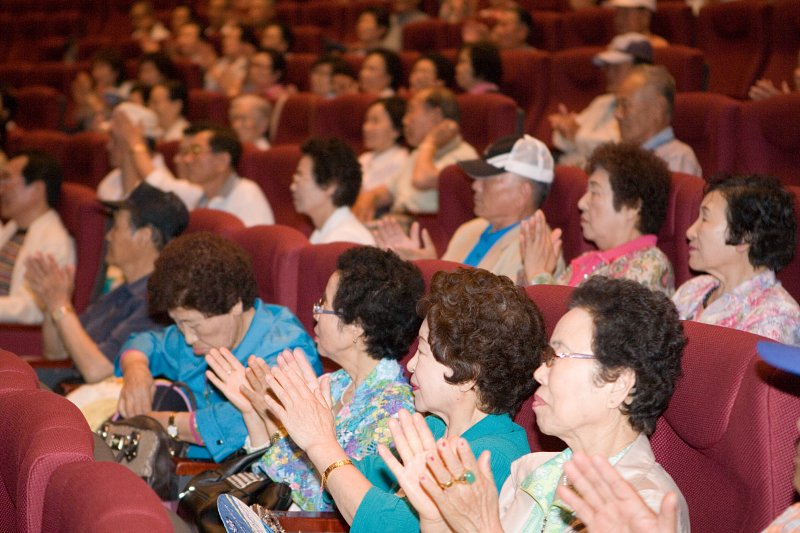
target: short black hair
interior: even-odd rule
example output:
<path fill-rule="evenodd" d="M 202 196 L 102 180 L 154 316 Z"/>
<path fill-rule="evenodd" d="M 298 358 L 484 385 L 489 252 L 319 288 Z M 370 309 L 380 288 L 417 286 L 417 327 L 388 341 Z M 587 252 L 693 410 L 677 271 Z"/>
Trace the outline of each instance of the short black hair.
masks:
<path fill-rule="evenodd" d="M 125 65 L 121 55 L 116 49 L 110 48 L 102 48 L 94 53 L 91 60 L 91 64 L 100 63 L 106 63 L 116 74 L 115 85 L 118 85 L 122 83 L 125 77 Z"/>
<path fill-rule="evenodd" d="M 338 289 L 331 304 L 345 324 L 357 323 L 363 329 L 367 352 L 374 359 L 399 359 L 405 356 L 419 329 L 421 320 L 416 311 L 417 302 L 424 293 L 424 282 L 419 269 L 413 263 L 403 260 L 393 252 L 370 246 L 350 248 L 339 256 L 336 269 L 340 274 Z"/>
<path fill-rule="evenodd" d="M 433 63 L 436 69 L 436 73 L 437 79 L 443 81 L 446 87 L 452 87 L 454 82 L 454 66 L 451 61 L 439 53 L 431 51 L 423 54 L 416 59 L 413 64 L 415 65 L 420 61 L 427 60 Z"/>
<path fill-rule="evenodd" d="M 456 122 L 460 122 L 460 113 L 455 95 L 451 90 L 443 87 L 435 87 L 437 88 L 427 89 L 427 94 L 424 100 L 425 105 L 430 109 L 440 109 L 443 119 L 450 119 Z"/>
<path fill-rule="evenodd" d="M 481 41 L 476 43 L 468 43 L 462 46 L 462 50 L 467 49 L 470 54 L 470 60 L 473 71 L 475 77 L 497 85 L 501 83 L 503 74 L 502 65 L 502 61 L 499 50 L 494 44 L 486 41 Z"/>
<path fill-rule="evenodd" d="M 240 28 L 240 42 L 251 45 L 255 49 L 257 49 L 259 45 L 259 41 L 256 34 L 254 28 L 248 25 L 241 24 L 237 26 Z"/>
<path fill-rule="evenodd" d="M 796 243 L 796 218 L 793 195 L 776 177 L 761 175 L 733 175 L 721 173 L 712 177 L 706 188 L 706 195 L 716 190 L 724 197 L 728 204 L 726 215 L 728 226 L 725 244 L 733 245 L 746 243 L 750 245 L 748 256 L 751 265 L 756 268 L 763 266 L 776 272 L 787 266 L 793 260 Z"/>
<path fill-rule="evenodd" d="M 188 107 L 188 92 L 186 86 L 179 80 L 172 79 L 156 85 L 158 86 L 162 86 L 167 90 L 168 96 L 170 101 L 180 101 L 182 105 L 182 113 L 186 114 Z M 148 92 L 152 93 L 152 89 Z"/>
<path fill-rule="evenodd" d="M 401 143 L 403 139 L 403 120 L 406 110 L 406 100 L 401 97 L 393 96 L 392 97 L 382 98 L 375 100 L 369 105 L 368 109 L 376 105 L 381 105 L 385 110 L 392 124 L 392 126 L 398 133 L 397 143 Z"/>
<path fill-rule="evenodd" d="M 293 46 L 294 42 L 294 35 L 293 31 L 289 25 L 283 22 L 279 21 L 272 21 L 265 25 L 263 32 L 270 27 L 276 27 L 280 29 L 283 39 L 287 45 L 287 50 L 291 50 Z"/>
<path fill-rule="evenodd" d="M 228 153 L 230 156 L 230 166 L 235 169 L 238 165 L 242 154 L 242 145 L 236 134 L 232 129 L 225 127 L 218 127 L 214 128 L 209 128 L 213 135 L 209 139 L 209 146 L 212 152 L 216 154 L 221 153 Z"/>
<path fill-rule="evenodd" d="M 334 57 L 331 62 L 333 66 L 332 67 L 331 76 L 340 75 L 344 75 L 354 80 L 356 79 L 356 74 L 352 66 L 345 60 L 339 57 Z"/>
<path fill-rule="evenodd" d="M 164 52 L 151 52 L 142 55 L 139 60 L 139 65 L 148 62 L 152 63 L 166 81 L 180 78 L 179 72 L 173 61 Z"/>
<path fill-rule="evenodd" d="M 311 158 L 313 165 L 313 170 L 312 174 L 317 185 L 323 188 L 335 183 L 335 189 L 332 199 L 334 205 L 338 207 L 345 206 L 352 206 L 355 202 L 361 187 L 362 177 L 361 167 L 351 147 L 340 138 L 327 138 L 315 137 L 307 140 L 301 146 L 301 153 Z"/>
<path fill-rule="evenodd" d="M 273 72 L 279 72 L 278 80 L 281 81 L 286 73 L 286 60 L 284 55 L 278 51 L 270 48 L 261 48 L 257 50 L 256 54 L 264 53 L 270 56 L 272 63 L 272 68 Z"/>
<path fill-rule="evenodd" d="M 589 174 L 602 167 L 609 175 L 609 180 L 613 193 L 613 208 L 618 211 L 624 206 L 640 209 L 637 229 L 643 234 L 658 234 L 666 217 L 671 184 L 671 175 L 665 162 L 653 153 L 636 145 L 627 143 L 605 143 L 596 148 L 589 158 L 587 167 Z"/>
<path fill-rule="evenodd" d="M 653 291 L 633 280 L 613 279 L 603 276 L 592 276 L 574 290 L 570 298 L 569 309 L 579 308 L 588 312 L 592 318 L 594 334 L 592 348 L 600 369 L 597 376 L 600 382 L 612 382 L 627 368 L 635 372 L 636 380 L 630 399 L 621 408 L 633 429 L 649 435 L 654 430 L 657 419 L 666 410 L 678 379 L 681 375 L 681 358 L 686 341 L 678 313 L 670 298 L 658 291 Z"/>
<path fill-rule="evenodd" d="M 385 70 L 391 79 L 390 84 L 393 90 L 399 89 L 403 74 L 402 60 L 396 52 L 383 48 L 375 48 L 368 52 L 365 58 L 371 55 L 377 55 L 381 57 L 385 66 Z"/>
<path fill-rule="evenodd" d="M 367 13 L 372 15 L 376 21 L 376 25 L 380 27 L 384 28 L 388 31 L 390 24 L 390 15 L 389 11 L 385 8 L 380 6 L 370 6 L 365 9 L 361 12 L 359 16 Z"/>
<path fill-rule="evenodd" d="M 37 181 L 41 181 L 45 184 L 47 202 L 50 208 L 56 208 L 58 204 L 62 180 L 63 179 L 62 168 L 58 160 L 51 154 L 47 152 L 39 150 L 25 150 L 18 153 L 15 157 L 27 157 L 28 161 L 22 171 L 22 175 L 27 186 Z"/>

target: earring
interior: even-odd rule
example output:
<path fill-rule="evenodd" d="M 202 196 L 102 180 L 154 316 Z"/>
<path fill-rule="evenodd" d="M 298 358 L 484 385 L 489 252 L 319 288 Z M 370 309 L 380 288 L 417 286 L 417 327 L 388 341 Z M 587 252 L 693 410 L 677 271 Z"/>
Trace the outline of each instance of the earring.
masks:
<path fill-rule="evenodd" d="M 354 346 L 355 344 L 356 346 L 358 339 L 357 337 L 354 337 L 352 342 Z"/>

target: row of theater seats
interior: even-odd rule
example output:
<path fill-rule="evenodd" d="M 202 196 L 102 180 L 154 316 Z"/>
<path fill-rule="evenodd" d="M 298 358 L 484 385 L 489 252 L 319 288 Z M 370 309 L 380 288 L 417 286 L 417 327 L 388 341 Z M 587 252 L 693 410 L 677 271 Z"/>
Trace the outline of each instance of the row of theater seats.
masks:
<path fill-rule="evenodd" d="M 93 458 L 93 437 L 84 417 L 71 402 L 51 392 L 38 389 L 38 381 L 32 368 L 15 354 L 0 348 L 0 446 L 0 532 L 43 533 L 104 533 L 110 531 L 133 533 L 148 531 L 155 533 L 172 531 L 172 525 L 158 496 L 139 478 L 125 467 L 113 462 L 96 462 Z"/>

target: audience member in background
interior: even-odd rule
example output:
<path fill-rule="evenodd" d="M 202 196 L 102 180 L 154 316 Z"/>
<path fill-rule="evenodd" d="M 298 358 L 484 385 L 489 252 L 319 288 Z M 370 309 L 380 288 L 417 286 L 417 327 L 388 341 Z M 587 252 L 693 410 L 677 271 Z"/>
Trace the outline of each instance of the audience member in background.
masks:
<path fill-rule="evenodd" d="M 187 170 L 187 179 L 203 190 L 196 207 L 225 211 L 239 218 L 245 226 L 266 225 L 274 224 L 274 216 L 270 204 L 258 184 L 251 180 L 239 176 L 236 171 L 242 152 L 242 146 L 234 132 L 226 128 L 210 128 L 200 130 L 193 134 L 189 148 L 182 156 Z"/>
<path fill-rule="evenodd" d="M 330 388 L 337 442 L 352 460 L 375 454 L 378 444 L 391 445 L 388 423 L 402 409 L 413 411 L 412 393 L 398 360 L 404 357 L 419 330 L 420 319 L 416 311 L 417 302 L 424 293 L 424 283 L 418 268 L 393 254 L 370 247 L 357 247 L 342 253 L 320 300 L 314 307 L 317 352 L 341 366 L 340 370 L 320 377 Z M 304 511 L 333 511 L 331 502 L 325 501 L 319 478 L 310 460 L 267 413 L 262 396 L 266 391 L 263 380 L 267 374 L 255 358 L 247 379 L 244 366 L 226 352 L 212 352 L 205 358 L 214 373 L 209 372 L 208 377 L 242 413 L 249 432 L 245 447 L 250 450 L 266 448 L 255 469 L 262 471 L 276 482 L 287 482 L 292 488 L 292 500 Z"/>
<path fill-rule="evenodd" d="M 657 237 L 666 216 L 671 183 L 671 176 L 663 161 L 651 153 L 633 145 L 608 143 L 597 148 L 590 157 L 587 167 L 590 174 L 586 193 L 579 199 L 578 206 L 581 213 L 581 225 L 584 238 L 597 246 L 598 251 L 587 252 L 573 259 L 565 270 L 561 268 L 561 231 L 550 229 L 541 210 L 532 219 L 523 222 L 520 242 L 526 281 L 532 284 L 556 284 L 578 286 L 588 278 L 597 275 L 635 280 L 652 290 L 662 291 L 670 296 L 674 290 L 674 274 L 668 258 L 656 245 Z"/>
<path fill-rule="evenodd" d="M 475 0 L 442 0 L 439 9 L 438 18 L 443 21 L 450 23 L 461 23 L 473 18 L 478 13 L 478 2 Z"/>
<path fill-rule="evenodd" d="M 179 70 L 165 52 L 154 52 L 141 55 L 139 59 L 137 78 L 138 81 L 149 89 L 158 84 L 167 82 L 167 81 L 180 78 Z"/>
<path fill-rule="evenodd" d="M 184 25 L 196 19 L 196 15 L 192 7 L 181 3 L 173 8 L 170 13 L 170 20 L 169 24 L 171 33 L 173 37 L 178 34 L 179 29 Z"/>
<path fill-rule="evenodd" d="M 453 86 L 454 76 L 454 66 L 448 59 L 436 52 L 429 52 L 419 56 L 413 63 L 409 76 L 409 84 L 408 91 L 410 96 L 423 89 L 438 88 L 449 88 Z"/>
<path fill-rule="evenodd" d="M 438 209 L 438 181 L 440 170 L 459 161 L 477 158 L 476 150 L 460 136 L 458 104 L 452 92 L 444 88 L 422 90 L 409 100 L 403 121 L 405 141 L 414 148 L 404 168 L 386 185 L 362 192 L 354 209 L 357 216 L 363 221 L 373 220 L 376 211 L 390 207 L 394 213 L 436 213 Z"/>
<path fill-rule="evenodd" d="M 351 242 L 367 245 L 374 245 L 374 240 L 370 232 L 351 212 L 351 207 L 355 202 L 361 187 L 362 175 L 359 163 L 351 148 L 339 138 L 310 138 L 301 147 L 302 156 L 295 172 L 291 186 L 293 202 L 296 211 L 306 215 L 311 219 L 315 229 L 308 239 L 313 244 L 321 244 L 333 242 Z"/>
<path fill-rule="evenodd" d="M 157 115 L 159 126 L 163 133 L 159 141 L 172 141 L 181 139 L 189 122 L 184 116 L 184 112 L 188 107 L 188 93 L 183 83 L 176 80 L 171 80 L 156 85 L 151 89 L 149 97 L 149 108 Z"/>
<path fill-rule="evenodd" d="M 794 255 L 797 229 L 793 195 L 775 178 L 763 176 L 735 176 L 719 175 L 709 184 L 697 219 L 686 233 L 689 243 L 689 264 L 691 269 L 708 274 L 693 278 L 682 285 L 673 298 L 682 318 L 743 330 L 777 340 L 782 343 L 800 345 L 800 306 L 782 286 L 774 274 L 790 263 Z"/>
<path fill-rule="evenodd" d="M 327 99 L 335 96 L 332 79 L 334 66 L 339 62 L 343 61 L 339 56 L 325 54 L 318 57 L 312 64 L 309 71 L 309 91 L 322 97 Z"/>
<path fill-rule="evenodd" d="M 394 96 L 400 86 L 403 71 L 401 60 L 397 53 L 382 48 L 378 48 L 367 52 L 359 72 L 359 84 L 361 93 L 372 94 L 382 98 Z"/>
<path fill-rule="evenodd" d="M 207 24 L 204 30 L 204 35 L 208 38 L 215 38 L 221 35 L 224 30 L 236 23 L 236 19 L 235 15 L 230 8 L 230 0 L 208 0 L 205 11 Z"/>
<path fill-rule="evenodd" d="M 189 210 L 193 209 L 202 195 L 202 189 L 182 180 L 177 180 L 167 168 L 161 155 L 154 152 L 155 140 L 161 136 L 158 119 L 154 112 L 142 106 L 126 102 L 116 107 L 112 115 L 108 147 L 110 163 L 114 168 L 99 182 L 97 190 L 98 198 L 102 201 L 118 201 L 124 199 L 143 181 L 166 192 L 173 192 L 180 197 Z"/>
<path fill-rule="evenodd" d="M 481 42 L 462 45 L 457 56 L 457 63 L 455 67 L 455 82 L 465 92 L 469 94 L 481 94 L 498 92 L 503 73 L 501 57 L 498 48 L 489 42 Z"/>
<path fill-rule="evenodd" d="M 793 72 L 793 78 L 792 85 L 795 89 L 792 89 L 788 81 L 782 80 L 780 90 L 775 86 L 772 80 L 764 78 L 757 81 L 749 90 L 749 97 L 754 100 L 759 100 L 782 94 L 789 94 L 794 91 L 796 92 L 800 91 L 800 53 L 799 51 L 797 65 Z"/>
<path fill-rule="evenodd" d="M 215 64 L 217 57 L 213 47 L 204 37 L 200 24 L 196 21 L 189 21 L 181 26 L 177 31 L 175 39 L 173 40 L 169 49 L 170 58 L 174 61 L 187 61 L 198 66 L 203 72 L 209 69 Z"/>
<path fill-rule="evenodd" d="M 358 94 L 359 86 L 355 71 L 347 61 L 342 59 L 333 65 L 331 77 L 332 89 L 334 97 L 341 96 L 347 94 Z"/>
<path fill-rule="evenodd" d="M 384 184 L 396 174 L 402 170 L 408 160 L 408 150 L 402 145 L 403 137 L 403 127 L 402 123 L 406 107 L 405 100 L 399 97 L 391 97 L 374 101 L 368 108 L 362 129 L 364 144 L 366 151 L 360 155 L 358 159 L 362 170 L 362 190 L 369 190 Z"/>
<path fill-rule="evenodd" d="M 246 20 L 249 25 L 263 34 L 263 30 L 275 19 L 275 4 L 274 0 L 249 0 L 249 5 Z"/>
<path fill-rule="evenodd" d="M 390 17 L 389 13 L 385 8 L 378 6 L 366 8 L 359 16 L 356 23 L 356 32 L 357 42 L 353 44 L 349 47 L 349 51 L 354 53 L 365 54 L 374 49 L 382 47 L 384 39 L 388 34 L 390 30 Z"/>
<path fill-rule="evenodd" d="M 476 218 L 461 225 L 450 240 L 442 259 L 462 263 L 517 280 L 522 271 L 522 259 L 520 251 L 520 223 L 535 213 L 548 195 L 554 176 L 554 163 L 548 148 L 540 141 L 527 135 L 503 137 L 488 147 L 483 159 L 457 163 L 473 179 L 474 211 Z M 385 217 L 376 225 L 375 234 L 378 246 L 391 249 L 406 259 L 437 258 L 437 253 L 427 230 L 420 231 L 418 222 L 412 225 L 410 236 L 406 236 L 399 224 L 390 217 Z"/>
<path fill-rule="evenodd" d="M 448 531 L 543 531 L 550 532 L 587 531 L 583 515 L 566 506 L 559 498 L 572 479 L 564 477 L 564 464 L 576 454 L 598 456 L 611 463 L 623 478 L 628 481 L 650 509 L 659 509 L 663 504 L 677 512 L 672 533 L 690 532 L 688 507 L 673 479 L 656 460 L 647 436 L 654 431 L 658 417 L 666 409 L 681 373 L 681 356 L 686 341 L 676 309 L 664 295 L 649 290 L 632 281 L 594 277 L 571 294 L 569 310 L 557 323 L 541 364 L 532 376 L 539 385 L 532 405 L 540 431 L 565 441 L 569 448 L 561 452 L 534 452 L 515 461 L 498 497 L 490 465 L 494 449 L 483 453 L 479 461 L 463 440 L 449 437 L 436 443 L 424 426 L 414 426 L 405 418 L 392 427 L 403 466 L 382 447 L 382 453 L 420 517 L 421 531 L 439 531 L 446 524 Z"/>
<path fill-rule="evenodd" d="M 231 25 L 225 27 L 222 33 L 222 56 L 205 73 L 204 89 L 212 91 L 220 92 L 229 96 L 237 95 L 248 73 L 248 59 L 258 46 L 255 36 L 250 28 L 238 25 Z"/>
<path fill-rule="evenodd" d="M 50 253 L 38 253 L 28 257 L 26 279 L 30 289 L 45 306 L 47 314 L 52 318 L 59 341 L 75 365 L 69 369 L 40 369 L 39 378 L 52 388 L 63 379 L 77 379 L 91 384 L 113 375 L 115 360 L 123 344 L 133 333 L 159 328 L 147 311 L 146 285 L 161 249 L 186 228 L 189 218 L 188 211 L 178 197 L 171 193 L 164 193 L 143 181 L 126 200 L 107 204 L 113 211 L 113 225 L 107 234 L 106 263 L 122 270 L 124 283 L 98 300 L 78 316 L 71 305 L 73 288 L 71 266 L 60 266 Z"/>
<path fill-rule="evenodd" d="M 702 170 L 691 147 L 675 138 L 671 124 L 676 88 L 674 79 L 664 66 L 640 65 L 632 68 L 617 88 L 615 116 L 617 118 L 622 142 L 634 144 L 651 151 L 664 160 L 671 172 L 680 172 L 702 177 Z"/>
<path fill-rule="evenodd" d="M 490 32 L 490 40 L 501 50 L 521 49 L 532 48 L 529 42 L 533 29 L 533 20 L 530 12 L 523 8 L 517 5 L 496 10 L 494 14 L 496 21 Z"/>
<path fill-rule="evenodd" d="M 254 94 L 267 99 L 273 104 L 281 98 L 296 92 L 296 88 L 282 83 L 286 68 L 286 62 L 283 54 L 271 49 L 260 49 L 251 56 L 248 62 L 247 75 L 243 85 L 236 92 L 230 92 L 227 96 L 232 97 L 240 93 Z M 230 90 L 234 91 L 235 87 L 231 83 Z"/>
<path fill-rule="evenodd" d="M 17 107 L 17 101 L 13 94 L 14 91 L 8 87 L 0 84 L 0 153 L 7 145 L 7 137 L 8 133 L 17 127 L 14 121 L 14 117 Z M 6 162 L 5 153 L 0 158 L 0 167 Z"/>
<path fill-rule="evenodd" d="M 144 53 L 156 52 L 160 50 L 163 43 L 170 38 L 170 31 L 156 18 L 152 4 L 149 0 L 135 2 L 131 7 L 129 13 L 130 22 L 134 30 L 131 37 L 138 42 L 141 49 Z"/>
<path fill-rule="evenodd" d="M 390 19 L 389 30 L 383 40 L 382 46 L 390 50 L 397 52 L 401 51 L 403 47 L 402 38 L 404 27 L 410 23 L 429 19 L 429 16 L 418 8 L 422 0 L 392 0 L 392 12 Z"/>
<path fill-rule="evenodd" d="M 75 251 L 73 241 L 55 209 L 59 200 L 62 177 L 61 167 L 56 159 L 50 154 L 38 151 L 23 151 L 9 160 L 0 170 L 0 217 L 5 222 L 0 227 L 0 322 L 26 324 L 41 324 L 44 318 L 43 309 L 45 302 L 39 300 L 25 281 L 28 258 L 38 253 L 51 255 L 55 263 L 67 269 L 67 276 L 70 282 L 74 273 Z"/>
<path fill-rule="evenodd" d="M 191 458 L 210 458 L 220 461 L 243 446 L 248 432 L 241 414 L 206 378 L 207 363 L 203 359 L 211 349 L 228 349 L 240 363 L 255 355 L 273 366 L 284 349 L 300 348 L 307 354 L 314 373 L 321 373 L 321 365 L 313 342 L 295 316 L 285 307 L 265 303 L 257 297 L 258 290 L 249 257 L 243 249 L 229 240 L 211 233 L 197 232 L 176 238 L 162 250 L 148 283 L 148 305 L 151 313 L 168 313 L 175 324 L 163 330 L 135 334 L 127 341 L 115 363 L 115 374 L 124 378 L 118 411 L 125 417 L 147 414 L 159 421 L 174 438 L 191 444 L 187 455 Z M 151 412 L 154 389 L 153 378 L 160 376 L 175 381 L 182 381 L 193 391 L 197 402 L 197 410 L 191 413 Z"/>
<path fill-rule="evenodd" d="M 653 47 L 665 47 L 670 45 L 664 38 L 652 33 L 650 29 L 652 15 L 657 11 L 657 4 L 656 0 L 611 0 L 610 3 L 614 11 L 614 27 L 616 35 L 620 35 L 631 32 L 639 33 L 645 35 L 649 40 Z"/>
<path fill-rule="evenodd" d="M 284 55 L 291 53 L 294 40 L 294 35 L 290 26 L 284 23 L 277 21 L 273 21 L 266 25 L 261 34 L 260 43 L 261 48 L 274 50 Z"/>
<path fill-rule="evenodd" d="M 260 150 L 266 150 L 271 147 L 267 137 L 269 129 L 272 111 L 270 103 L 262 97 L 251 94 L 244 94 L 231 100 L 229 110 L 229 121 L 241 144 L 250 143 Z"/>
<path fill-rule="evenodd" d="M 570 112 L 563 104 L 559 104 L 559 112 L 549 116 L 548 119 L 553 130 L 553 145 L 563 152 L 558 159 L 559 164 L 583 167 L 594 149 L 605 142 L 619 142 L 620 138 L 619 125 L 615 117 L 616 103 L 616 92 L 621 82 L 636 64 L 652 64 L 652 47 L 648 39 L 643 35 L 635 33 L 628 33 L 614 37 L 607 50 L 594 56 L 594 64 L 603 69 L 606 79 L 606 93 L 596 97 L 581 113 Z"/>
<path fill-rule="evenodd" d="M 119 53 L 112 49 L 101 49 L 92 56 L 89 73 L 82 71 L 77 74 L 71 85 L 71 94 L 74 104 L 74 120 L 78 129 L 91 130 L 98 130 L 109 118 L 112 108 L 127 98 L 127 88 L 123 81 L 125 75 L 124 70 L 124 63 Z"/>
<path fill-rule="evenodd" d="M 534 303 L 509 280 L 479 269 L 461 269 L 455 272 L 437 272 L 432 279 L 430 293 L 422 298 L 417 310 L 425 317 L 419 332 L 419 345 L 415 355 L 408 363 L 416 411 L 428 413 L 427 419 L 401 411 L 400 418 L 430 435 L 425 443 L 428 455 L 435 449 L 434 438 L 461 436 L 475 453 L 491 449 L 490 469 L 499 485 L 508 477 L 511 462 L 530 450 L 525 432 L 510 417 L 535 388 L 531 375 L 546 351 L 546 337 L 542 315 Z M 278 400 L 264 396 L 269 411 L 281 420 L 293 441 L 304 450 L 322 477 L 322 483 L 354 533 L 382 531 L 387 533 L 417 531 L 420 526 L 419 519 L 397 486 L 405 480 L 393 476 L 385 462 L 391 463 L 391 453 L 382 445 L 380 456 L 372 455 L 353 462 L 337 442 L 327 387 L 320 387 L 308 371 L 298 376 L 290 364 L 304 365 L 296 358 L 283 360 L 267 379 Z M 419 456 L 403 475 L 418 477 L 425 467 L 425 457 Z M 389 423 L 392 434 L 396 433 L 397 421 Z M 405 445 L 396 440 L 398 450 L 402 455 Z"/>

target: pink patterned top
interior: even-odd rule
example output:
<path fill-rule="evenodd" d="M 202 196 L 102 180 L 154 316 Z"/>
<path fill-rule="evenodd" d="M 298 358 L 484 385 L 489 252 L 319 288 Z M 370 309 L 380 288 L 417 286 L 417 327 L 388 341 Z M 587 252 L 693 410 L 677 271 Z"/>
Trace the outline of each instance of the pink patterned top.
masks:
<path fill-rule="evenodd" d="M 782 286 L 772 270 L 766 270 L 721 296 L 706 307 L 704 303 L 711 292 L 719 286 L 719 281 L 711 275 L 698 276 L 683 284 L 674 295 L 673 300 L 682 319 L 695 321 L 737 329 L 764 336 L 786 344 L 800 345 L 800 306 Z"/>

